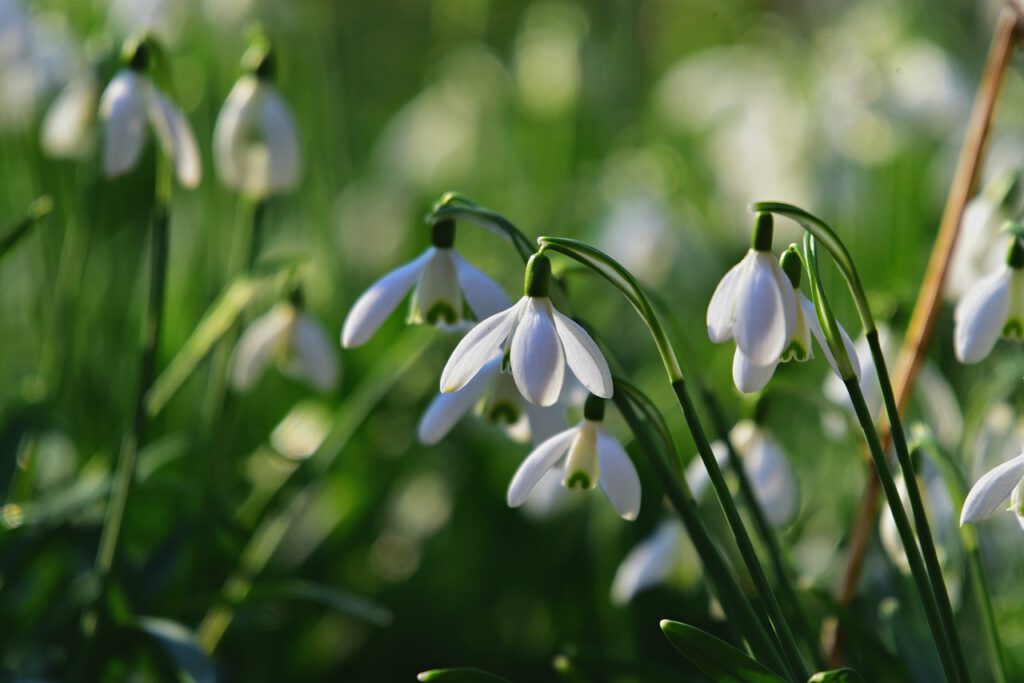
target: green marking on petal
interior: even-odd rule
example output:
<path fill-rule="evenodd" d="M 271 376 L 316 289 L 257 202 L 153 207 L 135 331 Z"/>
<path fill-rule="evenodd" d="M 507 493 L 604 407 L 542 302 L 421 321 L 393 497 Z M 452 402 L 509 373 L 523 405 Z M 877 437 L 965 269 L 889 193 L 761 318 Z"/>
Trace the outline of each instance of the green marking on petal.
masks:
<path fill-rule="evenodd" d="M 570 489 L 580 488 L 585 490 L 592 488 L 590 477 L 584 471 L 576 471 L 568 476 L 565 481 L 565 486 Z"/>
<path fill-rule="evenodd" d="M 1010 318 L 1004 326 L 1002 332 L 1003 338 L 1018 339 L 1024 338 L 1024 324 L 1020 319 L 1014 318 Z"/>
<path fill-rule="evenodd" d="M 505 401 L 500 401 L 486 407 L 485 418 L 493 423 L 503 423 L 509 425 L 516 423 L 520 419 L 521 413 L 518 406 L 512 403 Z"/>
<path fill-rule="evenodd" d="M 791 360 L 795 360 L 798 362 L 804 362 L 810 358 L 809 349 L 796 340 L 793 340 L 780 356 L 780 361 L 787 362 Z"/>
<path fill-rule="evenodd" d="M 455 324 L 459 319 L 454 307 L 446 302 L 436 302 L 425 315 L 426 321 L 432 325 L 437 325 L 442 323 L 451 324 Z"/>

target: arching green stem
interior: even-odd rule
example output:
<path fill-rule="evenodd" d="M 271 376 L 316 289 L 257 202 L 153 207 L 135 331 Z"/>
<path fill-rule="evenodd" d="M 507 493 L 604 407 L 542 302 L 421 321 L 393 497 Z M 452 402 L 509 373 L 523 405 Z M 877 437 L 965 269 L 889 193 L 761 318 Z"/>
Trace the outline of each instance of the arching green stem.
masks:
<path fill-rule="evenodd" d="M 818 266 L 815 237 L 808 233 L 804 238 L 805 262 L 813 300 L 819 320 L 848 392 L 867 442 L 910 567 L 912 576 L 922 601 L 933 639 L 948 679 L 955 682 L 962 679 L 961 667 L 956 663 L 954 647 L 950 641 L 955 632 L 955 625 L 948 625 L 939 608 L 935 592 L 938 587 L 925 567 L 912 526 L 902 503 L 898 489 L 889 467 L 877 430 L 860 388 L 859 380 L 852 371 L 844 372 L 843 368 L 851 365 L 834 316 L 822 288 Z M 906 481 L 908 490 L 917 485 L 911 469 L 911 478 Z"/>
<path fill-rule="evenodd" d="M 596 271 L 620 291 L 635 309 L 651 333 L 686 421 L 747 568 L 760 596 L 767 608 L 783 651 L 790 674 L 799 681 L 807 677 L 796 642 L 757 556 L 749 535 L 744 526 L 721 469 L 713 453 L 686 385 L 681 368 L 666 331 L 639 283 L 631 273 L 614 259 L 588 244 L 567 238 L 541 237 L 538 241 L 541 254 L 548 250 L 561 253 Z"/>
<path fill-rule="evenodd" d="M 655 406 L 640 390 L 623 380 L 616 378 L 613 400 L 663 482 L 669 499 L 680 518 L 704 566 L 706 577 L 730 618 L 729 623 L 738 624 L 754 655 L 781 673 L 787 670 L 781 656 L 761 619 L 745 596 L 737 578 L 711 535 L 698 511 L 696 501 L 684 478 L 675 475 L 673 460 L 678 465 L 679 458 L 671 440 L 660 434 L 662 443 L 661 449 L 656 443 L 649 425 L 656 425 L 663 419 Z M 642 420 L 634 407 L 645 415 Z"/>
<path fill-rule="evenodd" d="M 498 234 L 511 242 L 525 262 L 535 251 L 532 241 L 510 221 L 496 212 L 487 209 L 458 193 L 448 192 L 443 195 L 435 204 L 427 219 L 431 223 L 444 219 L 467 220 Z"/>

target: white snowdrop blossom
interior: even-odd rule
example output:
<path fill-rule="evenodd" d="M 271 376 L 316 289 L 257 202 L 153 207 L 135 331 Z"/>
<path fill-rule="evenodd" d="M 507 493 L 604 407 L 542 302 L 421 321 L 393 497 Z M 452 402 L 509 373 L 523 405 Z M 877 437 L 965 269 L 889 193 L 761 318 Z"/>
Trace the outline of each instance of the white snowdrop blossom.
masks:
<path fill-rule="evenodd" d="M 141 156 L 150 128 L 173 167 L 180 184 L 187 188 L 196 188 L 201 180 L 201 168 L 198 146 L 190 125 L 182 112 L 144 73 L 147 49 L 143 43 L 138 49 L 131 65 L 118 71 L 103 93 L 100 102 L 99 111 L 104 130 L 103 165 L 105 174 L 109 177 L 121 176 L 135 168 Z"/>
<path fill-rule="evenodd" d="M 799 486 L 795 475 L 782 448 L 768 432 L 752 421 L 741 421 L 730 431 L 730 439 L 740 458 L 757 500 L 770 524 L 780 528 L 791 522 L 797 513 L 799 504 Z M 619 566 L 611 590 L 612 600 L 618 604 L 627 603 L 643 590 L 663 582 L 683 559 L 683 550 L 688 540 L 682 525 L 674 518 L 661 523 L 652 535 L 633 548 Z M 699 498 L 709 486 L 710 479 L 702 459 L 697 455 L 686 468 L 685 477 L 695 498 Z M 729 451 L 724 441 L 715 441 L 710 445 L 719 465 L 724 466 L 728 462 Z"/>
<path fill-rule="evenodd" d="M 512 303 L 497 283 L 464 260 L 453 247 L 455 223 L 444 219 L 433 226 L 433 245 L 414 260 L 392 271 L 374 283 L 356 301 L 345 319 L 341 335 L 342 346 L 350 348 L 362 345 L 368 341 L 409 292 L 413 290 L 408 321 L 415 324 L 425 323 L 453 327 L 465 321 L 465 303 L 477 320 L 482 320 L 507 309 Z M 493 357 L 500 343 L 481 361 L 477 370 Z"/>
<path fill-rule="evenodd" d="M 1024 452 L 987 472 L 971 488 L 966 498 L 961 512 L 960 521 L 961 525 L 977 522 L 992 515 L 1003 503 L 1006 499 L 1010 498 L 1009 510 L 1014 512 L 1020 525 L 1024 528 L 1024 462 Z"/>
<path fill-rule="evenodd" d="M 292 113 L 268 77 L 250 73 L 241 77 L 230 91 L 218 116 L 214 131 L 213 154 L 218 175 L 224 184 L 250 197 L 260 199 L 292 189 L 300 179 L 301 159 L 298 135 Z"/>
<path fill-rule="evenodd" d="M 838 375 L 838 369 L 818 319 L 814 305 L 799 289 L 801 267 L 800 256 L 791 248 L 783 254 L 781 266 L 769 251 L 749 250 L 747 256 L 724 277 L 716 289 L 708 308 L 707 319 L 709 335 L 714 342 L 719 343 L 735 337 L 737 343 L 733 365 L 733 379 L 738 389 L 745 393 L 759 391 L 769 382 L 779 363 L 791 360 L 804 361 L 813 358 L 811 343 L 812 336 L 819 342 L 828 363 Z M 767 362 L 760 362 L 746 350 L 769 339 L 771 350 L 782 349 Z M 849 336 L 840 324 L 840 333 L 855 372 L 859 378 L 860 370 Z M 770 233 L 770 222 L 761 221 L 756 231 L 766 230 Z M 748 341 L 741 346 L 741 326 Z M 775 312 L 769 315 L 772 306 Z"/>
<path fill-rule="evenodd" d="M 951 561 L 958 555 L 959 539 L 955 522 L 956 516 L 955 507 L 947 486 L 941 474 L 928 459 L 923 459 L 919 479 L 922 496 L 926 509 L 930 529 L 935 541 L 944 575 L 951 570 Z M 898 529 L 889 507 L 884 505 L 879 518 L 879 538 L 883 548 L 892 562 L 906 574 L 910 574 L 910 565 L 900 539 Z M 895 481 L 904 507 L 910 511 L 910 502 L 905 480 L 901 472 L 896 474 Z M 911 515 L 910 520 L 916 531 L 916 522 Z"/>
<path fill-rule="evenodd" d="M 1000 229 L 1007 221 L 1012 219 L 1019 208 L 1021 200 L 1020 171 L 1007 171 L 987 184 L 983 192 L 972 198 L 964 208 L 943 291 L 947 297 L 954 300 L 960 300 L 977 281 L 998 268 L 1005 256 L 997 249 L 993 249 L 993 244 L 1000 243 Z"/>
<path fill-rule="evenodd" d="M 576 425 L 547 439 L 530 453 L 515 473 L 508 489 L 507 502 L 510 507 L 519 507 L 525 503 L 537 485 L 552 468 L 561 467 L 564 472 L 562 483 L 567 488 L 591 489 L 599 485 L 620 516 L 629 521 L 636 519 L 641 505 L 641 485 L 636 469 L 622 445 L 603 429 L 604 400 L 592 394 L 584 406 L 584 418 Z"/>
<path fill-rule="evenodd" d="M 970 287 L 957 305 L 954 315 L 954 347 L 957 358 L 964 363 L 977 363 L 989 355 L 1000 337 L 1020 340 L 1024 335 L 1024 261 L 1024 251 L 1018 238 L 1014 237 L 1005 263 Z"/>
<path fill-rule="evenodd" d="M 611 398 L 613 390 L 611 373 L 603 354 L 588 333 L 578 324 L 556 310 L 548 297 L 550 282 L 550 262 L 546 256 L 535 254 L 527 266 L 525 294 L 516 304 L 483 320 L 468 333 L 455 348 L 442 373 L 440 387 L 443 393 L 458 391 L 470 381 L 507 341 L 508 356 L 516 386 L 525 398 L 536 405 L 549 406 L 555 403 L 562 390 L 566 366 L 589 392 L 603 398 Z"/>
<path fill-rule="evenodd" d="M 292 302 L 282 302 L 251 323 L 240 337 L 232 355 L 229 374 L 232 387 L 241 392 L 249 391 L 257 382 L 268 365 L 274 360 L 286 375 L 306 381 L 320 391 L 329 392 L 336 386 L 339 370 L 334 350 L 326 334 L 316 321 Z"/>
<path fill-rule="evenodd" d="M 442 440 L 461 418 L 474 409 L 489 422 L 505 426 L 510 436 L 517 440 L 532 440 L 535 446 L 552 435 L 565 429 L 566 424 L 564 407 L 559 403 L 546 407 L 537 406 L 523 399 L 510 375 L 501 371 L 503 352 L 499 352 L 494 358 L 483 366 L 478 374 L 458 391 L 438 394 L 432 401 L 421 418 L 417 432 L 418 439 L 425 445 L 433 445 Z"/>
<path fill-rule="evenodd" d="M 97 111 L 99 95 L 99 89 L 95 74 L 91 71 L 86 71 L 71 81 L 49 107 L 41 125 L 41 146 L 44 153 L 51 158 L 81 160 L 89 158 L 93 153 L 95 144 Z"/>

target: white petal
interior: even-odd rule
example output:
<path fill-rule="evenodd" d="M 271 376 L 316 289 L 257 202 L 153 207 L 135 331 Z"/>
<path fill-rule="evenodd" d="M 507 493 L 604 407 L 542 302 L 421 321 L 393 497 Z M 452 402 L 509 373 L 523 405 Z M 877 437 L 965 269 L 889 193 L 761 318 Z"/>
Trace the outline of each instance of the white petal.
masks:
<path fill-rule="evenodd" d="M 429 251 L 431 256 L 422 269 L 419 280 L 413 294 L 413 300 L 411 322 L 421 324 L 433 322 L 437 323 L 454 324 L 462 318 L 462 298 L 451 249 L 431 247 Z"/>
<path fill-rule="evenodd" d="M 1024 530 L 1024 479 L 1013 490 L 1011 497 L 1011 510 L 1014 514 L 1020 527 Z"/>
<path fill-rule="evenodd" d="M 556 466 L 548 470 L 533 489 L 525 503 L 520 508 L 527 517 L 534 519 L 547 519 L 568 508 L 571 503 L 578 501 L 579 497 L 574 496 L 562 485 L 563 473 L 560 467 Z"/>
<path fill-rule="evenodd" d="M 440 384 L 441 392 L 446 393 L 459 390 L 473 378 L 488 361 L 492 360 L 515 327 L 526 299 L 525 297 L 510 309 L 498 313 L 477 324 L 460 342 L 453 351 L 441 375 Z"/>
<path fill-rule="evenodd" d="M 501 357 L 499 356 L 484 366 L 478 374 L 458 391 L 439 394 L 433 399 L 419 422 L 417 433 L 419 441 L 425 445 L 434 445 L 445 437 L 459 420 L 475 406 L 492 384 L 500 370 Z"/>
<path fill-rule="evenodd" d="M 817 315 L 816 309 L 812 301 L 802 293 L 799 293 L 799 301 L 803 314 L 812 334 L 821 348 L 827 362 L 834 372 L 839 375 L 834 356 L 825 338 L 824 333 Z M 843 326 L 839 324 L 840 335 L 856 377 L 860 380 L 862 376 L 860 362 L 856 347 Z M 842 392 L 845 394 L 845 387 Z"/>
<path fill-rule="evenodd" d="M 712 342 L 719 343 L 729 340 L 733 335 L 733 318 L 736 302 L 737 289 L 744 269 L 749 265 L 750 251 L 747 256 L 729 270 L 718 284 L 710 300 L 706 318 L 709 336 Z"/>
<path fill-rule="evenodd" d="M 772 266 L 777 266 L 773 255 L 768 252 L 754 252 L 753 259 L 743 273 L 743 278 L 738 286 L 736 306 L 734 316 L 734 332 L 737 345 L 752 362 L 763 367 L 777 360 L 789 343 L 791 322 L 787 318 L 788 305 L 785 297 L 793 297 L 792 287 L 787 285 L 788 292 L 780 288 Z"/>
<path fill-rule="evenodd" d="M 646 588 L 663 582 L 675 567 L 683 532 L 682 526 L 676 521 L 671 519 L 662 522 L 651 536 L 634 547 L 618 567 L 611 589 L 611 598 L 614 603 L 622 605 L 629 602 L 638 593 Z"/>
<path fill-rule="evenodd" d="M 163 150 L 174 166 L 178 180 L 184 188 L 196 188 L 201 180 L 201 167 L 198 146 L 190 125 L 181 110 L 155 87 L 149 86 L 148 113 L 154 130 Z"/>
<path fill-rule="evenodd" d="M 511 301 L 502 288 L 491 278 L 471 265 L 452 248 L 452 257 L 456 267 L 459 284 L 463 295 L 473 313 L 477 319 L 481 320 L 511 306 Z"/>
<path fill-rule="evenodd" d="M 955 324 L 955 351 L 959 360 L 964 363 L 977 363 L 989 354 L 998 340 L 1006 322 L 1011 302 L 1010 287 L 1012 276 L 1011 270 L 1007 266 L 1003 266 L 995 272 L 977 282 L 957 305 L 954 316 Z"/>
<path fill-rule="evenodd" d="M 512 373 L 518 388 L 526 399 L 540 406 L 549 406 L 556 402 L 560 393 L 564 377 L 565 361 L 562 345 L 557 333 L 548 299 L 539 297 L 523 297 L 525 302 L 522 314 L 512 339 L 511 350 Z"/>
<path fill-rule="evenodd" d="M 321 327 L 307 315 L 300 313 L 297 317 L 292 332 L 293 369 L 296 374 L 306 379 L 316 388 L 325 392 L 333 390 L 336 385 L 338 377 L 338 366 L 335 349 Z"/>
<path fill-rule="evenodd" d="M 93 126 L 97 112 L 97 84 L 92 74 L 88 73 L 75 79 L 67 86 L 50 106 L 42 123 L 41 144 L 43 151 L 52 158 L 73 159 L 83 159 L 91 155 L 95 141 Z"/>
<path fill-rule="evenodd" d="M 250 76 L 244 76 L 238 80 L 229 93 L 218 115 L 213 133 L 213 157 L 218 174 L 224 184 L 232 189 L 240 189 L 243 183 L 245 156 L 245 148 L 249 131 L 256 112 L 255 98 L 257 91 L 257 78 Z"/>
<path fill-rule="evenodd" d="M 552 307 L 556 330 L 562 343 L 567 364 L 570 369 L 583 386 L 592 393 L 603 398 L 611 398 L 613 391 L 612 376 L 606 360 L 598 346 L 584 328 Z"/>
<path fill-rule="evenodd" d="M 268 150 L 269 175 L 267 181 L 267 189 L 273 194 L 292 189 L 299 181 L 301 170 L 301 154 L 298 136 L 293 117 L 288 107 L 275 89 L 268 84 L 261 84 L 261 92 L 259 113 L 264 137 Z"/>
<path fill-rule="evenodd" d="M 733 369 L 733 378 L 736 386 L 741 392 L 750 393 L 763 389 L 772 377 L 778 364 L 778 360 L 764 367 L 756 365 L 743 355 L 742 351 L 737 347 L 734 354 Z"/>
<path fill-rule="evenodd" d="M 255 385 L 273 355 L 278 352 L 287 341 L 284 337 L 292 323 L 295 310 L 289 305 L 278 305 L 262 316 L 253 321 L 245 330 L 239 339 L 231 357 L 229 374 L 233 388 L 239 391 L 247 391 Z"/>
<path fill-rule="evenodd" d="M 105 90 L 100 101 L 100 116 L 104 123 L 104 150 L 103 161 L 105 174 L 109 177 L 115 177 L 132 170 L 138 161 L 144 145 L 146 133 L 146 97 L 145 90 L 148 86 L 140 75 L 127 68 L 117 73 Z"/>
<path fill-rule="evenodd" d="M 782 295 L 783 310 L 786 326 L 787 346 L 796 333 L 796 325 L 798 321 L 797 308 L 797 294 L 799 290 L 795 289 L 773 254 L 769 253 L 769 263 L 778 288 Z"/>
<path fill-rule="evenodd" d="M 374 283 L 359 297 L 346 317 L 342 331 L 341 342 L 343 347 L 350 348 L 361 345 L 370 339 L 405 296 L 419 277 L 423 267 L 433 252 L 429 249 L 415 260 L 389 273 Z"/>
<path fill-rule="evenodd" d="M 1024 453 L 989 471 L 976 482 L 969 492 L 963 506 L 960 519 L 961 525 L 975 522 L 992 514 L 1011 493 L 1024 477 Z"/>
<path fill-rule="evenodd" d="M 510 507 L 518 507 L 524 503 L 534 488 L 545 474 L 549 470 L 563 457 L 579 430 L 579 427 L 572 427 L 548 439 L 530 453 L 517 470 L 510 484 L 507 495 L 507 502 Z"/>
<path fill-rule="evenodd" d="M 603 431 L 598 437 L 598 456 L 600 468 L 600 486 L 622 518 L 630 521 L 635 520 L 640 511 L 641 499 L 641 484 L 634 465 L 628 455 L 618 441 Z"/>
<path fill-rule="evenodd" d="M 798 483 L 791 467 L 780 447 L 769 435 L 758 429 L 742 456 L 744 467 L 759 504 L 769 522 L 776 527 L 782 526 L 793 520 L 798 508 Z"/>

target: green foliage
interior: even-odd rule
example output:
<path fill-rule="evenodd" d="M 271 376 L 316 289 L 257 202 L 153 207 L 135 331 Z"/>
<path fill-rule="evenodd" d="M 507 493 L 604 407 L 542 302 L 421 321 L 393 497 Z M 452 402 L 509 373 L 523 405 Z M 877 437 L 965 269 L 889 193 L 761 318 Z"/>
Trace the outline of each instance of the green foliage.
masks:
<path fill-rule="evenodd" d="M 721 683 L 783 683 L 787 680 L 775 674 L 739 650 L 718 638 L 698 628 L 684 623 L 663 619 L 660 624 L 662 630 L 675 648 L 708 676 Z"/>

